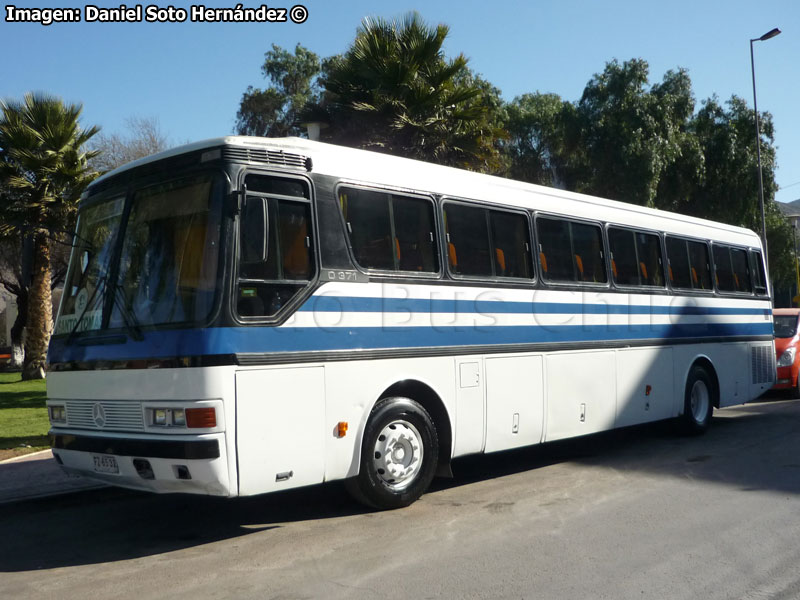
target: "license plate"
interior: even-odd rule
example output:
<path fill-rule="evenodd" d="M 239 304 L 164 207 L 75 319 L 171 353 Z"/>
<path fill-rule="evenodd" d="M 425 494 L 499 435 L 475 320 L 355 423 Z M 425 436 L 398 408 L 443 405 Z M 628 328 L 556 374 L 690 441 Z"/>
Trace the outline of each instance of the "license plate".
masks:
<path fill-rule="evenodd" d="M 102 455 L 93 455 L 94 468 L 95 472 L 104 473 L 113 473 L 115 474 L 119 472 L 118 464 L 116 459 L 114 456 Z"/>

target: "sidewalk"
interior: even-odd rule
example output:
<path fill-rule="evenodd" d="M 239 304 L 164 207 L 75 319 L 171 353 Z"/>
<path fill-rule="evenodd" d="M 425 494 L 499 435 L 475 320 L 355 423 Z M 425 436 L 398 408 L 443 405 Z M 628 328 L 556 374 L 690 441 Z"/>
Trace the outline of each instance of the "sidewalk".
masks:
<path fill-rule="evenodd" d="M 104 487 L 106 485 L 83 478 L 68 476 L 63 472 L 54 459 L 50 450 L 27 455 L 0 462 L 0 505 L 15 502 Z"/>

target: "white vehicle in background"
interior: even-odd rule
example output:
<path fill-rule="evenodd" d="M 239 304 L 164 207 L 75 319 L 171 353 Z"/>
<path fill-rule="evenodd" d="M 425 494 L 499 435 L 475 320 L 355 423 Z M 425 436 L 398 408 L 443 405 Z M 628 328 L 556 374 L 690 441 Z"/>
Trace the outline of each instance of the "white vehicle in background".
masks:
<path fill-rule="evenodd" d="M 771 387 L 775 376 L 771 305 L 759 238 L 749 230 L 626 204 L 369 152 L 304 140 L 228 137 L 193 144 L 131 163 L 95 181 L 82 199 L 72 260 L 49 357 L 48 395 L 53 453 L 66 470 L 121 486 L 163 492 L 189 492 L 230 496 L 253 495 L 346 478 L 355 497 L 381 509 L 409 505 L 425 491 L 436 474 L 448 474 L 453 457 L 542 443 L 657 420 L 679 418 L 689 432 L 706 430 L 714 409 L 749 401 Z"/>

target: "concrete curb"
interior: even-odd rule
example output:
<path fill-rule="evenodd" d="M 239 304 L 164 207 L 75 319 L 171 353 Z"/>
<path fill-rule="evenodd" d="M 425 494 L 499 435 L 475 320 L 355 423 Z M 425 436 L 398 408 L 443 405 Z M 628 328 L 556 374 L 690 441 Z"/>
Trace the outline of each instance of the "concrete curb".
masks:
<path fill-rule="evenodd" d="M 46 454 L 51 453 L 51 449 L 47 449 L 38 452 L 25 454 L 7 459 L 0 461 L 0 465 L 10 463 L 23 461 L 33 459 L 38 457 L 42 457 Z"/>
<path fill-rule="evenodd" d="M 50 450 L 30 454 L 5 460 L 0 463 L 0 505 L 106 487 L 106 485 L 80 477 L 67 475 L 56 462 Z"/>

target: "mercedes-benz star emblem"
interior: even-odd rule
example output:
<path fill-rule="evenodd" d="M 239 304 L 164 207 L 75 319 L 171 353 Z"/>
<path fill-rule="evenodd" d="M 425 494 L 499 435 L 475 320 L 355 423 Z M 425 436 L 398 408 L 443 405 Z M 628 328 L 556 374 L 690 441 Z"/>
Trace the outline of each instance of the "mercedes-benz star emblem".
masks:
<path fill-rule="evenodd" d="M 92 410 L 92 414 L 95 424 L 99 427 L 103 427 L 105 423 L 106 419 L 105 412 L 103 406 L 99 403 L 95 403 Z"/>

